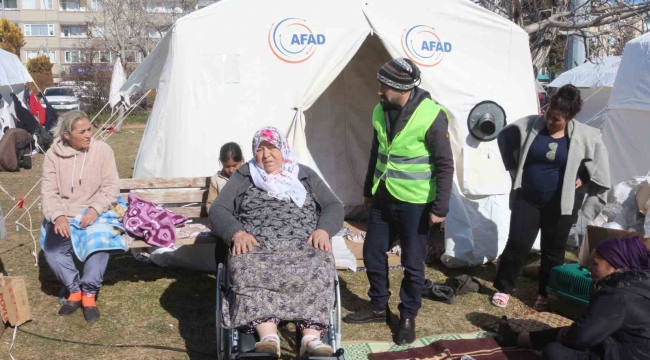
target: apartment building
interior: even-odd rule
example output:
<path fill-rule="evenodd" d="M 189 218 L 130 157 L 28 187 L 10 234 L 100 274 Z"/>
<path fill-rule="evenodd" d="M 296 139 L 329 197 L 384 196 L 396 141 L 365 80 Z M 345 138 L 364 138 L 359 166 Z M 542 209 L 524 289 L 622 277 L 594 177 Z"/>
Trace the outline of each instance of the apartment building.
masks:
<path fill-rule="evenodd" d="M 88 24 L 93 12 L 102 12 L 104 0 L 3 0 L 5 5 L 4 17 L 18 25 L 23 33 L 26 45 L 21 48 L 20 58 L 22 62 L 26 64 L 28 60 L 42 54 L 47 55 L 54 66 L 52 70 L 55 78 L 63 72 L 71 74 L 80 70 L 79 64 L 83 62 L 85 56 L 93 56 L 93 62 L 110 64 L 116 58 L 115 54 L 105 51 L 96 51 L 92 54 L 84 54 L 84 42 L 88 37 L 89 31 L 97 35 L 102 34 L 104 28 L 100 25 L 88 29 Z M 144 2 L 147 12 L 166 14 L 171 12 L 184 14 L 206 6 L 216 1 L 212 0 L 202 0 L 198 3 L 194 2 L 191 6 L 184 2 L 163 0 L 150 0 Z M 143 55 L 138 51 L 132 50 L 126 52 L 126 63 L 140 63 L 143 59 Z M 148 36 L 155 38 L 162 37 L 153 30 Z M 121 1 L 119 0 L 105 0 L 109 1 Z"/>

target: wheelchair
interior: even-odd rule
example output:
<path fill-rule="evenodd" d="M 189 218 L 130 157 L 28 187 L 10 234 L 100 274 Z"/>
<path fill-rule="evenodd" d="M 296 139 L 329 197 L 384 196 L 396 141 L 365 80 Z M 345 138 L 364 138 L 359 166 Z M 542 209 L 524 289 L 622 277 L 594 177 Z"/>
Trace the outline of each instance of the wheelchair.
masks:
<path fill-rule="evenodd" d="M 240 332 L 236 329 L 228 329 L 223 327 L 222 321 L 222 314 L 223 298 L 230 288 L 229 281 L 225 263 L 220 263 L 217 270 L 216 285 L 216 340 L 218 356 L 218 360 L 257 359 L 278 359 L 277 354 L 254 353 L 255 342 L 259 341 L 257 334 L 247 334 Z M 295 359 L 314 360 L 324 359 L 333 360 L 345 360 L 344 351 L 341 347 L 341 309 L 340 304 L 341 300 L 338 275 L 335 271 L 334 294 L 335 299 L 334 305 L 330 313 L 330 325 L 326 334 L 323 335 L 322 341 L 331 346 L 335 353 L 328 357 L 318 356 L 306 356 L 301 357 L 297 355 Z M 301 339 L 300 331 L 296 331 L 296 341 L 297 347 L 296 352 L 298 355 Z M 280 327 L 291 321 L 282 321 L 279 326 Z"/>

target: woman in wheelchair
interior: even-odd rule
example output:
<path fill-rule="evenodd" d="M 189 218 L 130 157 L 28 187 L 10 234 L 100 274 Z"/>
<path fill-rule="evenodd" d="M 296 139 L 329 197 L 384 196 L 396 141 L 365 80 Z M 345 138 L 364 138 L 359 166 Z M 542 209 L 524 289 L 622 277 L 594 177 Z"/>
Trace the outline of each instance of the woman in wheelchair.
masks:
<path fill-rule="evenodd" d="M 329 315 L 334 303 L 333 295 L 335 268 L 330 239 L 342 228 L 344 213 L 342 204 L 318 175 L 311 169 L 295 162 L 285 136 L 277 128 L 265 127 L 256 132 L 252 142 L 253 158 L 233 175 L 209 211 L 212 230 L 231 248 L 227 263 L 230 288 L 223 301 L 222 317 L 225 328 L 236 328 L 246 333 L 258 332 L 260 341 L 255 344 L 255 352 L 281 354 L 277 326 L 281 320 L 295 322 L 302 335 L 300 355 L 331 356 L 334 350 L 320 339 L 329 325 Z"/>

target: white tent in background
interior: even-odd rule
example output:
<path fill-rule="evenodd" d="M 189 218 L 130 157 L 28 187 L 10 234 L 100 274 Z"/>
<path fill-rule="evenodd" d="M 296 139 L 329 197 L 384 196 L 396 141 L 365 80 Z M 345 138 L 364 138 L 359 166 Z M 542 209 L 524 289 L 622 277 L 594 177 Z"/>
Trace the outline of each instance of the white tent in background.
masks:
<path fill-rule="evenodd" d="M 378 100 L 376 73 L 384 62 L 397 57 L 408 57 L 418 63 L 422 72 L 421 86 L 450 111 L 450 134 L 456 167 L 455 185 L 446 224 L 447 252 L 443 258 L 448 266 L 476 265 L 494 259 L 505 247 L 509 225 L 508 203 L 510 180 L 503 166 L 496 142 L 479 142 L 468 133 L 467 115 L 478 102 L 493 100 L 504 108 L 509 122 L 537 112 L 537 102 L 527 34 L 511 22 L 466 0 L 401 0 L 398 7 L 393 0 L 279 0 L 273 1 L 225 0 L 181 18 L 127 81 L 121 91 L 126 95 L 157 87 L 157 97 L 136 159 L 134 177 L 210 176 L 219 169 L 218 156 L 220 145 L 233 140 L 241 145 L 247 158 L 251 156 L 250 142 L 255 131 L 264 126 L 273 125 L 285 131 L 300 161 L 316 169 L 345 205 L 347 216 L 360 216 L 363 212 L 362 190 L 372 137 L 371 112 Z"/>
<path fill-rule="evenodd" d="M 114 64 L 111 81 L 110 87 L 109 98 L 109 104 L 111 108 L 115 108 L 122 100 L 122 97 L 119 91 L 126 81 L 126 75 L 124 71 L 120 57 L 118 57 Z M 127 106 L 129 104 L 129 97 L 127 96 L 124 100 Z"/>
<path fill-rule="evenodd" d="M 602 125 L 602 116 L 606 110 L 607 106 L 621 61 L 621 57 L 615 56 L 610 56 L 585 63 L 562 74 L 549 84 L 549 87 L 558 88 L 567 84 L 571 84 L 579 88 L 581 92 L 581 96 L 584 102 L 582 110 L 575 118 L 579 121 L 597 127 Z"/>
<path fill-rule="evenodd" d="M 612 185 L 629 180 L 635 176 L 646 176 L 650 170 L 650 32 L 628 42 L 624 49 L 624 53 L 612 91 L 604 118 L 602 129 L 602 135 L 610 157 L 610 173 Z"/>
<path fill-rule="evenodd" d="M 33 81 L 32 77 L 16 55 L 7 51 L 0 49 L 0 95 L 3 97 L 0 100 L 0 139 L 3 135 L 3 130 L 5 127 L 14 128 L 15 124 L 12 116 L 15 116 L 13 101 L 10 95 L 13 91 L 22 102 L 23 93 L 25 89 L 25 84 Z"/>

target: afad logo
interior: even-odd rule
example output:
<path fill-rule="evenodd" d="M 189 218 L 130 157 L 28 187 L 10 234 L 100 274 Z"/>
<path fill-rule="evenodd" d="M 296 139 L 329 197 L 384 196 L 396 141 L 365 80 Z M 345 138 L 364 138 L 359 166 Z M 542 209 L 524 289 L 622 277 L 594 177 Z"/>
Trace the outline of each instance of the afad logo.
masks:
<path fill-rule="evenodd" d="M 318 46 L 324 45 L 326 41 L 325 35 L 314 33 L 304 20 L 296 18 L 287 18 L 275 24 L 272 24 L 268 36 L 268 41 L 270 49 L 277 58 L 285 62 L 294 64 L 304 62 L 313 56 Z"/>
<path fill-rule="evenodd" d="M 432 27 L 424 25 L 417 25 L 407 30 L 405 28 L 402 38 L 402 46 L 405 53 L 413 62 L 421 66 L 428 67 L 432 67 L 438 65 L 443 59 L 445 54 L 452 51 L 452 44 L 449 42 L 443 42 Z"/>

